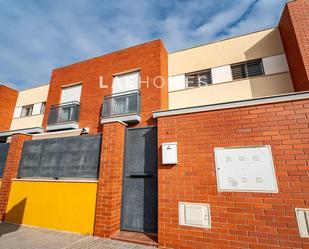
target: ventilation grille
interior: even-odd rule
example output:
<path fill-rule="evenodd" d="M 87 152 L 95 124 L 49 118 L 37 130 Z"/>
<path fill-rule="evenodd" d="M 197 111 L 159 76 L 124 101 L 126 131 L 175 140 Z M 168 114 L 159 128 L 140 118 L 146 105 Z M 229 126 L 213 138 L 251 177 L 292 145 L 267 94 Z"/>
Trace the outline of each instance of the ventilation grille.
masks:
<path fill-rule="evenodd" d="M 199 227 L 209 228 L 211 227 L 210 218 L 210 208 L 209 204 L 192 203 L 188 203 L 180 202 L 179 205 L 179 219 L 180 225 L 184 225 L 188 226 Z"/>
<path fill-rule="evenodd" d="M 253 60 L 245 62 L 234 64 L 231 65 L 231 68 L 233 80 L 237 80 L 238 79 L 251 77 L 263 75 L 265 74 L 264 71 L 262 59 L 255 59 L 257 60 Z"/>
<path fill-rule="evenodd" d="M 300 236 L 305 238 L 309 238 L 309 209 L 296 208 L 295 210 L 298 224 Z"/>

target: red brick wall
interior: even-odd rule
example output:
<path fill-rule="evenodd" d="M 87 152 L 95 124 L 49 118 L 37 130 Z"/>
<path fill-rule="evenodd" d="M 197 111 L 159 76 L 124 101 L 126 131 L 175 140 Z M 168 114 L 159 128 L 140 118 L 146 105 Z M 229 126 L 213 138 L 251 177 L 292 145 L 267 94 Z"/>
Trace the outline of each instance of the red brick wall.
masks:
<path fill-rule="evenodd" d="M 169 108 L 169 104 L 168 89 L 168 55 L 162 42 L 161 47 L 161 59 L 160 57 L 161 63 L 161 76 L 163 80 L 162 79 L 162 83 L 164 79 L 164 84 L 161 86 L 163 86 L 161 89 L 161 106 L 160 110 L 167 109 Z"/>
<path fill-rule="evenodd" d="M 295 90 L 300 91 L 309 90 L 309 22 L 309 0 L 297 0 L 288 3 L 285 7 L 279 24 L 279 28 L 286 54 Z"/>
<path fill-rule="evenodd" d="M 294 209 L 296 207 L 309 207 L 309 100 L 280 103 L 213 111 L 167 117 L 158 118 L 158 147 L 164 142 L 178 142 L 178 164 L 174 166 L 161 166 L 161 150 L 159 150 L 159 168 L 158 179 L 159 193 L 158 197 L 159 203 L 158 217 L 159 227 L 159 243 L 162 248 L 259 248 L 279 248 L 283 249 L 294 248 L 309 248 L 309 240 L 300 238 Z M 250 145 L 271 145 L 273 154 L 278 184 L 279 193 L 260 193 L 218 192 L 215 173 L 214 152 L 214 147 L 235 146 L 248 146 Z M 193 228 L 179 225 L 178 216 L 178 205 L 179 201 L 202 203 L 210 203 L 212 229 Z"/>
<path fill-rule="evenodd" d="M 0 118 L 0 131 L 10 130 L 11 123 L 13 116 L 18 95 L 18 91 L 15 90 L 8 87 L 4 85 L 0 85 Z"/>
<path fill-rule="evenodd" d="M 82 88 L 80 112 L 80 127 L 90 127 L 90 133 L 96 133 L 101 131 L 102 127 L 100 124 L 100 114 L 104 96 L 112 93 L 112 80 L 114 74 L 136 69 L 140 69 L 142 83 L 141 86 L 141 111 L 142 121 L 136 126 L 154 125 L 155 121 L 152 117 L 152 111 L 161 109 L 167 107 L 166 96 L 167 98 L 167 84 L 164 90 L 154 87 L 153 80 L 158 76 L 163 77 L 167 83 L 167 53 L 161 40 L 157 40 L 122 50 L 61 68 L 53 70 L 43 124 L 44 128 L 46 125 L 50 106 L 56 104 L 60 104 L 61 92 L 61 86 L 78 82 L 82 82 Z M 110 86 L 106 89 L 99 88 L 99 76 L 104 76 L 104 84 Z M 150 83 L 148 88 L 145 82 L 148 78 Z M 155 84 L 160 85 L 160 80 L 157 80 Z M 166 93 L 161 92 L 166 91 Z"/>
<path fill-rule="evenodd" d="M 120 229 L 120 222 L 122 190 L 123 159 L 124 151 L 124 145 L 125 129 L 126 125 L 118 122 L 108 123 L 103 125 L 102 143 L 101 150 L 101 157 L 99 179 L 97 196 L 95 220 L 94 235 L 102 237 L 109 237 L 111 236 Z"/>
<path fill-rule="evenodd" d="M 2 181 L 0 189 L 0 220 L 4 220 L 8 201 L 9 199 L 10 192 L 12 181 L 12 179 L 16 178 L 21 157 L 23 146 L 24 141 L 33 139 L 31 135 L 17 134 L 12 137 L 10 144 L 9 150 L 7 156 L 6 162 L 3 174 Z"/>

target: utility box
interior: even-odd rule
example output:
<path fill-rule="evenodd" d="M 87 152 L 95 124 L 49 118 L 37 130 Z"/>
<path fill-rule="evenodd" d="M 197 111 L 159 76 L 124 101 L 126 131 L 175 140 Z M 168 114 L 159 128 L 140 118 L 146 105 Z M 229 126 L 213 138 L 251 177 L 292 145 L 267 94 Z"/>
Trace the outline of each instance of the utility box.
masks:
<path fill-rule="evenodd" d="M 180 202 L 179 205 L 179 223 L 180 225 L 196 227 L 209 228 L 211 228 L 210 209 L 210 205 L 208 204 L 196 203 L 192 203 Z"/>
<path fill-rule="evenodd" d="M 304 238 L 309 238 L 309 209 L 303 208 L 296 208 L 295 210 L 298 224 L 300 236 Z"/>
<path fill-rule="evenodd" d="M 162 143 L 162 164 L 177 164 L 177 142 L 170 142 L 168 143 Z"/>
<path fill-rule="evenodd" d="M 215 148 L 215 156 L 217 180 L 218 191 L 226 191 L 233 192 L 237 191 L 244 192 L 260 192 L 277 193 L 278 189 L 272 155 L 271 147 L 266 145 L 265 146 L 235 147 Z"/>

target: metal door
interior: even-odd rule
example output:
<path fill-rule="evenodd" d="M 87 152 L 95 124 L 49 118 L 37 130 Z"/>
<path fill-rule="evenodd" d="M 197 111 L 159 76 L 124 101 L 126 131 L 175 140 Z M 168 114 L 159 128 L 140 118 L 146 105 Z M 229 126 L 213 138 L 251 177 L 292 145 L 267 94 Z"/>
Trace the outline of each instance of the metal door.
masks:
<path fill-rule="evenodd" d="M 144 128 L 128 128 L 126 131 L 123 180 L 123 190 L 121 224 L 123 230 L 127 230 L 143 232 L 148 232 L 157 233 L 157 131 L 156 127 L 146 127 Z"/>

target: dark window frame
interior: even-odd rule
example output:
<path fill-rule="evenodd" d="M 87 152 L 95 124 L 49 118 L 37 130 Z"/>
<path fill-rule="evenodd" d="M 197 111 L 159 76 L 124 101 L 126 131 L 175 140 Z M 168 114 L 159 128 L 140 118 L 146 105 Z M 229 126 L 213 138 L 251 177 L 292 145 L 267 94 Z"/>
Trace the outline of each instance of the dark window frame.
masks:
<path fill-rule="evenodd" d="M 32 116 L 33 110 L 34 105 L 32 104 L 30 105 L 22 106 L 21 115 L 21 117 L 27 117 Z M 28 114 L 24 115 L 24 109 L 27 109 L 25 108 L 30 108 L 30 110 Z"/>
<path fill-rule="evenodd" d="M 207 69 L 203 70 L 190 73 L 185 74 L 185 82 L 186 88 L 191 88 L 208 86 L 213 84 L 212 78 L 212 74 L 211 69 Z M 191 80 L 190 78 L 191 76 Z"/>

